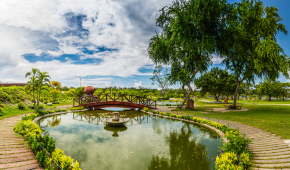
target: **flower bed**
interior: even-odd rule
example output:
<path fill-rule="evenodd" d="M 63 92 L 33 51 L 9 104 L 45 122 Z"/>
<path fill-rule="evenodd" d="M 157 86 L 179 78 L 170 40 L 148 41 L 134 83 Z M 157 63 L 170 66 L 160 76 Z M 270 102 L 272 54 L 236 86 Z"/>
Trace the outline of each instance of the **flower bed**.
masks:
<path fill-rule="evenodd" d="M 239 130 L 229 128 L 224 124 L 217 123 L 212 121 L 196 117 L 190 116 L 184 116 L 166 112 L 158 112 L 152 111 L 148 108 L 146 108 L 142 109 L 146 112 L 152 112 L 153 114 L 157 114 L 166 116 L 170 116 L 172 118 L 177 118 L 181 119 L 190 120 L 200 124 L 204 124 L 212 126 L 218 129 L 224 133 L 228 141 L 221 146 L 222 151 L 220 155 L 216 157 L 216 162 L 215 160 L 216 168 L 214 169 L 225 170 L 241 170 L 249 168 L 251 164 L 250 159 L 251 154 L 248 150 L 248 145 L 250 142 L 250 140 L 245 138 L 245 137 L 240 134 Z"/>
<path fill-rule="evenodd" d="M 35 118 L 39 116 L 39 114 L 37 113 L 32 113 L 27 116 L 23 117 L 21 121 L 14 127 L 14 131 L 24 136 L 27 142 L 33 151 L 36 155 L 36 158 L 39 164 L 47 170 L 52 170 L 57 169 L 61 167 L 64 170 L 82 170 L 79 168 L 79 164 L 76 160 L 74 167 L 72 166 L 73 160 L 71 157 L 65 155 L 63 151 L 57 148 L 55 148 L 55 141 L 53 138 L 46 135 L 42 137 L 41 132 L 42 132 L 40 128 L 37 124 L 32 121 Z M 50 113 L 53 111 L 50 111 L 46 113 Z"/>

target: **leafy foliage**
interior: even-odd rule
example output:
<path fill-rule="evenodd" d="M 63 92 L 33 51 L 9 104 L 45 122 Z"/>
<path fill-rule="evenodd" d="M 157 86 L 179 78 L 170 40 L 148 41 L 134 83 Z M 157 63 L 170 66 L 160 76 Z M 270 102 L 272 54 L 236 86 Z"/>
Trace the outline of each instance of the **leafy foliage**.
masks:
<path fill-rule="evenodd" d="M 52 159 L 48 156 L 50 155 L 57 163 L 59 165 L 65 170 L 81 170 L 78 163 L 76 161 L 75 168 L 72 168 L 72 164 L 73 160 L 71 157 L 64 155 L 63 151 L 59 149 L 55 149 L 55 141 L 53 138 L 46 135 L 42 137 L 41 135 L 41 131 L 38 125 L 32 122 L 32 120 L 39 114 L 30 114 L 22 119 L 14 128 L 14 131 L 24 136 L 28 143 L 36 154 L 36 159 L 37 159 L 40 166 L 45 167 L 49 170 L 53 170 L 57 168 L 52 162 Z M 47 151 L 48 153 L 45 152 Z"/>
<path fill-rule="evenodd" d="M 233 94 L 235 90 L 235 79 L 233 75 L 229 74 L 227 70 L 223 70 L 218 68 L 219 67 L 213 67 L 210 71 L 203 74 L 198 78 L 194 80 L 194 82 L 196 86 L 196 88 L 201 88 L 201 94 L 204 95 L 207 93 L 213 94 L 216 98 L 217 102 L 218 100 L 220 95 L 223 94 Z"/>
<path fill-rule="evenodd" d="M 18 104 L 18 109 L 25 110 L 25 105 L 21 102 L 19 103 Z"/>
<path fill-rule="evenodd" d="M 150 39 L 148 50 L 149 57 L 152 59 L 155 64 L 163 64 L 171 66 L 171 71 L 169 79 L 172 84 L 181 83 L 185 96 L 184 100 L 178 108 L 182 108 L 182 107 L 192 91 L 190 84 L 197 73 L 198 72 L 205 71 L 211 63 L 211 54 L 215 53 L 219 39 L 218 29 L 221 28 L 220 24 L 220 20 L 227 12 L 226 0 L 178 0 L 173 2 L 171 6 L 162 8 L 160 11 L 160 15 L 156 23 L 162 30 L 161 34 L 157 34 Z M 189 90 L 188 94 L 184 87 L 186 86 L 187 86 Z"/>
<path fill-rule="evenodd" d="M 27 92 L 24 87 L 15 86 L 11 86 L 9 87 L 0 87 L 0 102 L 7 102 L 16 103 L 21 101 L 25 101 L 27 99 L 31 100 L 31 97 Z"/>
<path fill-rule="evenodd" d="M 223 62 L 230 71 L 235 75 L 237 88 L 234 97 L 234 105 L 236 104 L 237 96 L 241 83 L 245 80 L 248 82 L 254 82 L 255 77 L 263 78 L 261 77 L 266 76 L 272 80 L 276 79 L 280 73 L 289 78 L 288 70 L 290 65 L 290 61 L 289 57 L 285 55 L 283 50 L 277 42 L 276 36 L 278 32 L 287 33 L 285 26 L 281 23 L 282 19 L 277 12 L 277 8 L 273 6 L 269 7 L 265 7 L 261 1 L 242 0 L 240 3 L 233 3 L 230 7 L 230 13 L 224 20 L 226 28 L 222 30 L 221 34 L 222 47 L 220 53 L 223 58 Z"/>
<path fill-rule="evenodd" d="M 169 78 L 167 73 L 167 69 L 162 75 L 162 71 L 163 67 L 161 65 L 157 65 L 153 73 L 155 75 L 151 78 L 150 78 L 153 82 L 152 81 L 152 85 L 154 85 L 154 83 L 158 85 L 161 89 L 162 95 L 164 99 L 164 95 L 168 89 L 169 84 L 170 86 Z"/>

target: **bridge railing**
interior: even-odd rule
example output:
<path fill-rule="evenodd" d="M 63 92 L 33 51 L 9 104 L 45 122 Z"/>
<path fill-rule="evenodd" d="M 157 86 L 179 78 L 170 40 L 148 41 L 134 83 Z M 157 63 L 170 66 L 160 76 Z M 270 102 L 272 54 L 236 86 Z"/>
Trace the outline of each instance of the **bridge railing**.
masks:
<path fill-rule="evenodd" d="M 151 99 L 146 98 L 141 96 L 127 94 L 123 94 L 113 93 L 111 97 L 111 94 L 99 94 L 96 96 L 87 96 L 73 99 L 73 106 L 75 106 L 75 102 L 78 103 L 79 106 L 84 106 L 87 104 L 91 103 L 95 103 L 105 101 L 122 101 L 144 105 L 147 107 L 152 107 L 152 105 L 156 107 L 156 101 Z"/>

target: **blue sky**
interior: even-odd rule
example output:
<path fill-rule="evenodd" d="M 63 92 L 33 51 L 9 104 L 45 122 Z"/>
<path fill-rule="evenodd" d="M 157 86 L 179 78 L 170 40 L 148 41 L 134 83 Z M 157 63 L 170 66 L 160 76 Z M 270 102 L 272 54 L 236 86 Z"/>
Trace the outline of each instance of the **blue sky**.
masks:
<path fill-rule="evenodd" d="M 163 7 L 170 4 L 172 0 L 148 0 L 144 1 L 138 0 L 72 0 L 68 1 L 64 0 L 0 0 L 0 80 L 7 82 L 26 82 L 25 73 L 34 68 L 49 72 L 52 80 L 60 81 L 63 86 L 79 86 L 79 79 L 75 76 L 89 76 L 82 80 L 82 86 L 91 85 L 97 87 L 109 87 L 113 81 L 113 86 L 128 87 L 135 87 L 142 86 L 156 88 L 158 87 L 151 85 L 151 81 L 154 65 L 147 55 L 147 50 L 149 39 L 157 32 L 161 30 L 155 25 L 155 21 L 158 17 L 158 11 Z M 279 10 L 279 15 L 285 19 L 282 22 L 290 32 L 290 18 L 289 11 L 290 1 L 284 0 L 264 0 L 264 6 L 276 5 Z M 280 33 L 277 36 L 278 42 L 288 56 L 290 54 L 290 37 Z M 225 67 L 220 64 L 221 60 L 218 58 L 213 58 L 214 65 L 209 68 L 216 66 L 223 68 Z M 285 82 L 288 81 L 281 75 L 279 81 Z M 170 88 L 179 88 L 181 85 L 175 85 Z M 230 3 L 240 1 L 229 0 Z"/>

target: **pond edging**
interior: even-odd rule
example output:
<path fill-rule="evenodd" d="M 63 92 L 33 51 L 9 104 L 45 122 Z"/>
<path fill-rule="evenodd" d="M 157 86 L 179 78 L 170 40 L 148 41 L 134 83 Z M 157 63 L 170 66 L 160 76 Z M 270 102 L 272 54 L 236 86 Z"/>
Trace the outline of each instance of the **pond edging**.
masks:
<path fill-rule="evenodd" d="M 150 112 L 148 112 L 141 110 L 142 112 L 156 116 L 167 118 L 171 119 L 178 120 L 194 124 L 200 125 L 208 128 L 215 131 L 221 138 L 223 142 L 228 143 L 228 139 L 226 138 L 224 133 L 220 130 L 212 126 L 205 124 L 200 124 L 200 123 L 189 120 L 178 118 L 167 116 L 160 115 L 158 114 L 154 114 Z"/>

